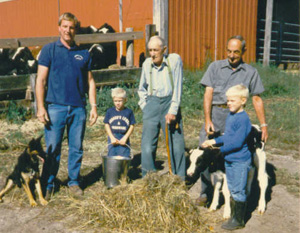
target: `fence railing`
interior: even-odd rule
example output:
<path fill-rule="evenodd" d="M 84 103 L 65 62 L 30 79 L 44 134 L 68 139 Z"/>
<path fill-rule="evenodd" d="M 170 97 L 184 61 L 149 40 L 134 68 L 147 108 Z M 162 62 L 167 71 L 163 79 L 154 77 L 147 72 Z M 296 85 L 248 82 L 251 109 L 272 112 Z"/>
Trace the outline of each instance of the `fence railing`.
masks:
<path fill-rule="evenodd" d="M 300 63 L 300 37 L 299 33 L 300 29 L 300 24 L 285 23 L 287 22 L 272 21 L 271 47 L 270 56 L 270 61 L 276 64 L 287 63 Z M 264 41 L 264 37 L 265 29 L 264 31 L 265 24 L 265 20 L 261 19 L 258 23 L 257 46 L 257 60 L 262 62 L 263 58 Z"/>
<path fill-rule="evenodd" d="M 125 32 L 121 33 L 112 33 L 102 34 L 98 33 L 92 34 L 76 35 L 75 38 L 76 43 L 83 44 L 95 43 L 99 43 L 114 42 L 122 40 L 131 41 L 129 40 L 142 39 L 143 37 L 143 32 Z M 0 39 L 0 48 L 15 48 L 22 47 L 41 46 L 55 41 L 59 39 L 58 35 L 53 37 L 38 37 L 24 38 L 4 39 Z"/>
<path fill-rule="evenodd" d="M 17 76 L 0 76 L 0 112 L 4 111 L 8 106 L 10 100 L 14 100 L 21 105 L 29 107 L 36 111 L 35 93 L 34 88 L 35 90 L 36 73 L 33 74 Z M 110 85 L 123 84 L 128 84 L 138 82 L 141 74 L 141 68 L 124 68 L 112 70 L 110 69 L 94 70 L 92 72 L 96 83 L 96 87 L 101 89 L 102 86 Z"/>

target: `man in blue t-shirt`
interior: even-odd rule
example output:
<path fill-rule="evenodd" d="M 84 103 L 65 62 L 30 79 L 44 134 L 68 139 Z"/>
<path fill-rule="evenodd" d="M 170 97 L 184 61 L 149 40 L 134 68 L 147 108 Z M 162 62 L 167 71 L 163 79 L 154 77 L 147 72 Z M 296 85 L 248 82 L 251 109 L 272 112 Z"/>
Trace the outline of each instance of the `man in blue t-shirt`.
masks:
<path fill-rule="evenodd" d="M 83 195 L 83 191 L 79 188 L 79 177 L 83 151 L 82 143 L 84 136 L 86 120 L 86 92 L 88 95 L 91 108 L 89 121 L 91 126 L 97 121 L 96 96 L 96 86 L 91 71 L 91 59 L 88 51 L 81 49 L 76 44 L 74 40 L 78 22 L 77 18 L 71 13 L 64 13 L 59 17 L 58 28 L 60 36 L 58 41 L 45 45 L 42 50 L 39 59 L 39 63 L 36 84 L 37 114 L 38 119 L 45 125 L 45 139 L 49 158 L 45 162 L 43 170 L 42 179 L 46 181 L 46 194 L 45 198 L 49 200 L 54 190 L 54 181 L 58 171 L 61 154 L 62 141 L 65 128 L 67 129 L 69 149 L 68 166 L 68 174 L 69 178 L 68 185 L 71 192 L 75 195 Z"/>
<path fill-rule="evenodd" d="M 135 122 L 135 118 L 132 110 L 124 106 L 127 100 L 126 93 L 125 89 L 119 88 L 113 88 L 112 91 L 112 96 L 114 104 L 114 107 L 108 109 L 105 116 L 104 121 L 105 125 L 105 129 L 108 135 L 108 156 L 121 156 L 129 158 L 131 154 L 130 147 L 130 142 L 129 138 L 133 131 Z"/>

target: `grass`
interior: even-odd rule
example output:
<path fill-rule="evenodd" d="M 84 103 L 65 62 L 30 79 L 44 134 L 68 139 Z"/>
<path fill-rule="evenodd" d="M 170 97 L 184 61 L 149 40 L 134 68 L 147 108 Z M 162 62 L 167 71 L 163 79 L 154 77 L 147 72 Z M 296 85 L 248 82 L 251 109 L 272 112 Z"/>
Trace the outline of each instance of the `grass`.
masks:
<path fill-rule="evenodd" d="M 300 195 L 299 177 L 299 173 L 293 174 L 289 173 L 287 169 L 278 169 L 276 172 L 276 184 L 281 184 L 285 186 L 289 192 L 294 194 L 299 197 Z"/>

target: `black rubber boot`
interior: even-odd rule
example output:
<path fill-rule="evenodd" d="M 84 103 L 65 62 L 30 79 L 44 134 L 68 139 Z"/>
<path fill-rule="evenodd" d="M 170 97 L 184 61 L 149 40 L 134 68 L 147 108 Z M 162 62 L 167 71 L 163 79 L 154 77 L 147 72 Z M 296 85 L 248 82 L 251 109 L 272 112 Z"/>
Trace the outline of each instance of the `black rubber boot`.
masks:
<path fill-rule="evenodd" d="M 242 228 L 246 227 L 245 226 L 244 220 L 246 208 L 246 202 L 242 202 L 234 201 L 232 198 L 232 202 L 231 207 L 233 207 L 231 210 L 231 217 L 227 222 L 222 225 L 222 228 L 228 230 L 234 230 Z"/>
<path fill-rule="evenodd" d="M 235 219 L 235 203 L 232 197 L 230 197 L 230 204 L 231 214 L 230 219 L 228 219 L 224 224 L 223 222 L 222 227 L 229 224 L 229 225 L 232 224 L 232 220 Z"/>

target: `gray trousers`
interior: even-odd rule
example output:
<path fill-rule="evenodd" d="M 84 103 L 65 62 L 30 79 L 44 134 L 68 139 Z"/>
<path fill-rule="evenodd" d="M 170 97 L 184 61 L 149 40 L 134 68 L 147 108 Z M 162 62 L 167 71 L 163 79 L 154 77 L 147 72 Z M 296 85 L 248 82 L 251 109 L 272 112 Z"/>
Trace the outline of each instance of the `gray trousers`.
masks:
<path fill-rule="evenodd" d="M 142 172 L 143 178 L 149 171 L 155 171 L 155 165 L 156 153 L 158 141 L 160 131 L 161 127 L 165 136 L 165 116 L 168 112 L 171 102 L 171 96 L 161 98 L 153 96 L 149 96 L 147 99 L 147 103 L 143 110 L 143 122 L 142 141 L 141 145 L 142 149 L 141 161 L 142 165 Z M 180 109 L 176 117 L 176 122 L 172 122 L 168 127 L 169 139 L 169 144 L 171 161 L 172 169 L 173 174 L 180 176 L 182 180 L 185 180 L 186 170 L 185 149 L 183 129 L 182 119 Z M 178 128 L 175 127 L 178 122 Z"/>

